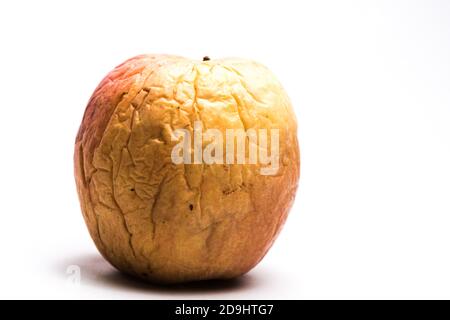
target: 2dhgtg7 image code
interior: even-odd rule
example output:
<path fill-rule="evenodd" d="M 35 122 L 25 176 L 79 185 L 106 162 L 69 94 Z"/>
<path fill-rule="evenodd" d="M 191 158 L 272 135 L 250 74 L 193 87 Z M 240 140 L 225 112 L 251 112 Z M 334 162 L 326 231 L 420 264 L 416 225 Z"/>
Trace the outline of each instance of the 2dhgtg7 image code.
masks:
<path fill-rule="evenodd" d="M 200 315 L 205 318 L 210 314 L 223 315 L 270 315 L 273 309 L 273 305 L 265 304 L 257 305 L 259 304 L 221 304 L 217 307 L 207 306 L 191 306 L 183 304 L 175 308 L 175 315 Z"/>

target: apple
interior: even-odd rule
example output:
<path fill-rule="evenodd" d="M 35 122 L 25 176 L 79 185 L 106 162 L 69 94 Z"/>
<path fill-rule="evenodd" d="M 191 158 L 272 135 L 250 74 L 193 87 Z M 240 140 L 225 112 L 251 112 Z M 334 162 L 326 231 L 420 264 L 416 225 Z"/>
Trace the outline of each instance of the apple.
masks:
<path fill-rule="evenodd" d="M 233 278 L 248 272 L 264 257 L 283 226 L 296 194 L 300 166 L 296 119 L 289 98 L 279 82 L 267 68 L 256 62 L 238 58 L 193 60 L 173 55 L 140 55 L 124 62 L 108 74 L 97 87 L 88 103 L 76 140 L 74 160 L 75 164 L 75 178 L 82 212 L 91 237 L 103 257 L 119 270 L 146 280 L 159 283 L 176 283 L 199 280 Z"/>

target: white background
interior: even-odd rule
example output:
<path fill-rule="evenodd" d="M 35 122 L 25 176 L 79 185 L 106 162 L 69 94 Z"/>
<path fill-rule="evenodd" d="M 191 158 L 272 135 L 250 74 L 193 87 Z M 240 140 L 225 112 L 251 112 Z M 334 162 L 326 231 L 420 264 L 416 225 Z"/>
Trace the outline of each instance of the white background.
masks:
<path fill-rule="evenodd" d="M 133 1 L 0 1 L 0 147 L 0 298 L 136 298 L 157 299 L 190 298 L 200 299 L 343 298 L 450 298 L 450 2 L 444 1 Z M 122 276 L 99 256 L 88 234 L 80 212 L 73 176 L 73 143 L 87 101 L 96 85 L 107 72 L 127 58 L 142 53 L 171 53 L 193 58 L 239 56 L 254 59 L 266 65 L 278 76 L 291 97 L 298 118 L 302 157 L 302 176 L 297 198 L 283 232 L 265 259 L 249 274 L 234 282 L 169 288 L 146 285 Z M 81 286 L 71 285 L 66 272 L 70 264 L 81 267 Z"/>

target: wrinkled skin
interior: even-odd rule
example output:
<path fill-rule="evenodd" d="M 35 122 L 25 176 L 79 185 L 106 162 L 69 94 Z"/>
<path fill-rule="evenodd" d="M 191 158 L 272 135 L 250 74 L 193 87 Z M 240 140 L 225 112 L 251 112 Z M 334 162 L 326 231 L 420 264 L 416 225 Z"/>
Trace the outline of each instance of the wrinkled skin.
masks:
<path fill-rule="evenodd" d="M 249 271 L 259 262 L 269 249 L 285 221 L 297 188 L 300 167 L 296 120 L 289 99 L 279 83 L 265 67 L 252 61 L 237 59 L 198 61 L 167 55 L 142 55 L 128 60 L 114 69 L 99 85 L 90 99 L 76 139 L 75 152 L 75 176 L 82 212 L 91 236 L 102 255 L 119 270 L 153 282 L 174 283 L 198 280 L 236 277 Z M 191 130 L 196 120 L 202 122 L 204 128 L 280 129 L 280 149 L 279 170 L 275 176 L 260 175 L 260 164 L 174 164 L 171 159 L 171 151 L 176 142 L 172 140 L 174 130 L 181 127 Z"/>

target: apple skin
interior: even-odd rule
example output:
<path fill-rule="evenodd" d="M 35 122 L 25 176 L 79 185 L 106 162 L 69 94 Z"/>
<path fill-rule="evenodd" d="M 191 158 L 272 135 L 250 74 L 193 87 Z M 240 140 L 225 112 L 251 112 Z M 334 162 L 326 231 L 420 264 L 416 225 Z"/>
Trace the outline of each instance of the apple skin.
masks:
<path fill-rule="evenodd" d="M 300 158 L 297 137 L 297 122 L 289 99 L 281 85 L 267 68 L 253 61 L 235 58 L 199 61 L 171 55 L 140 55 L 124 62 L 108 74 L 97 87 L 88 103 L 76 140 L 74 158 L 76 183 L 82 212 L 90 234 L 96 246 L 105 259 L 121 271 L 155 283 L 178 283 L 198 280 L 234 278 L 251 270 L 266 254 L 283 225 L 294 200 L 299 180 Z M 279 169 L 275 175 L 261 175 L 261 164 L 174 164 L 171 159 L 173 129 L 182 128 L 192 130 L 194 121 L 201 121 L 204 128 L 233 129 L 279 129 Z"/>

